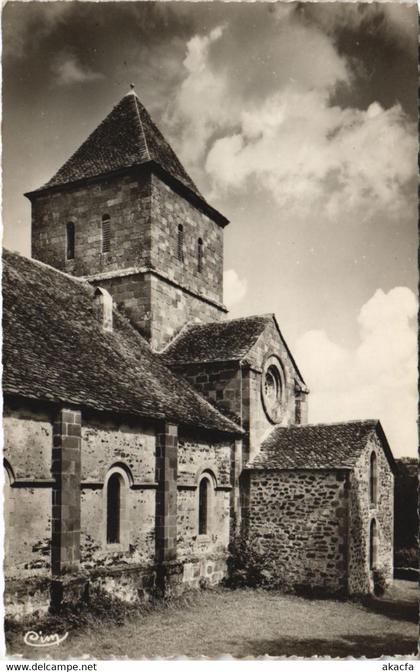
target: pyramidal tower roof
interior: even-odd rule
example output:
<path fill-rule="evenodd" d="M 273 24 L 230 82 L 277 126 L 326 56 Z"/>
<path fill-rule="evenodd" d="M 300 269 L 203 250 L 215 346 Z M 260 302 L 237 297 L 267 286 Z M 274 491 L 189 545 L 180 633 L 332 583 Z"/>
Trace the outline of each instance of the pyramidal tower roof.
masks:
<path fill-rule="evenodd" d="M 205 202 L 205 200 L 192 180 L 185 170 L 171 147 L 152 120 L 133 89 L 120 100 L 107 116 L 57 172 L 39 191 L 72 183 L 87 178 L 92 178 L 116 171 L 151 162 L 157 164 L 166 174 L 175 179 Z"/>

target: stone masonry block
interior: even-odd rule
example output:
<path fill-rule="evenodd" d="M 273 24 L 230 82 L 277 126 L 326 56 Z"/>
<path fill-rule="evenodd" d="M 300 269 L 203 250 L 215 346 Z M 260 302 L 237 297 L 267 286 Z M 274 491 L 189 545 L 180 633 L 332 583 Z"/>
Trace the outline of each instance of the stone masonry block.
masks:
<path fill-rule="evenodd" d="M 81 426 L 76 422 L 82 418 L 80 414 L 67 409 L 63 409 L 59 412 L 54 425 L 54 441 L 52 465 L 52 473 L 56 476 L 53 488 L 51 566 L 54 575 L 59 575 L 64 571 L 78 568 L 80 557 L 80 484 L 81 462 Z"/>

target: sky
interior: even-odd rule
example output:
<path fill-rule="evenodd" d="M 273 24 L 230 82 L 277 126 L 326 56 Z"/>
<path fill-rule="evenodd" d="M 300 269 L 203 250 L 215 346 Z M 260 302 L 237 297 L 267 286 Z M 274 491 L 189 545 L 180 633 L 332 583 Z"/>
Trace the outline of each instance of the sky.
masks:
<path fill-rule="evenodd" d="M 309 422 L 380 418 L 395 456 L 417 454 L 417 405 L 416 320 L 417 310 L 416 121 L 417 99 L 417 11 L 415 5 L 369 3 L 69 2 L 8 2 L 3 11 L 3 245 L 30 256 L 30 206 L 22 195 L 47 181 L 134 83 L 136 92 L 206 198 L 232 222 L 225 230 L 225 301 L 232 317 L 273 311 L 311 392 L 309 399 Z"/>

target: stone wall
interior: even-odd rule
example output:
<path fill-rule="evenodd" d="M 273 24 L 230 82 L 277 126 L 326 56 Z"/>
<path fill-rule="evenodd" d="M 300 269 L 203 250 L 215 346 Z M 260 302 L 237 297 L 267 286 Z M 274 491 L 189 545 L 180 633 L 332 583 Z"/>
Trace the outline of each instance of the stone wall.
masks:
<path fill-rule="evenodd" d="M 194 388 L 204 397 L 210 401 L 223 412 L 240 424 L 242 423 L 242 370 L 238 362 L 217 362 L 215 363 L 203 363 L 177 366 L 175 365 L 171 367 L 175 372 L 187 379 Z"/>
<path fill-rule="evenodd" d="M 151 218 L 152 222 L 151 263 L 153 267 L 166 273 L 170 279 L 188 290 L 198 293 L 219 304 L 223 304 L 223 228 L 173 190 L 156 176 L 152 174 L 151 183 Z M 178 225 L 183 226 L 183 261 L 178 258 Z M 202 272 L 198 270 L 198 257 L 197 250 L 199 237 L 203 242 L 203 259 Z"/>
<path fill-rule="evenodd" d="M 311 470 L 299 471 L 254 471 L 248 472 L 248 482 L 243 511 L 244 523 L 249 539 L 257 538 L 267 558 L 272 560 L 286 586 L 303 586 L 320 589 L 327 592 L 344 592 L 347 587 L 347 572 L 346 551 L 347 543 L 348 489 L 346 471 Z"/>
<path fill-rule="evenodd" d="M 99 567 L 89 572 L 89 594 L 91 599 L 95 597 L 95 592 L 107 593 L 115 598 L 128 603 L 145 602 L 149 601 L 154 594 L 156 578 L 156 573 L 154 567 L 145 567 L 134 565 L 132 566 L 108 566 L 103 568 Z"/>
<path fill-rule="evenodd" d="M 283 389 L 281 411 L 279 417 L 279 423 L 285 426 L 292 424 L 303 424 L 307 422 L 307 394 L 296 390 L 296 382 L 299 378 L 295 366 L 287 349 L 279 334 L 273 320 L 267 326 L 247 355 L 245 365 L 238 362 L 214 362 L 195 364 L 171 365 L 175 372 L 186 378 L 195 389 L 223 412 L 239 423 L 248 434 L 244 439 L 244 460 L 253 458 L 260 448 L 261 442 L 275 425 L 265 412 L 262 397 L 262 385 L 265 363 L 272 355 L 276 357 L 283 371 L 285 384 Z"/>
<path fill-rule="evenodd" d="M 274 321 L 268 325 L 255 344 L 247 357 L 250 367 L 248 374 L 243 380 L 243 426 L 249 429 L 249 459 L 253 458 L 259 450 L 261 442 L 273 428 L 273 423 L 266 415 L 262 401 L 262 385 L 264 364 L 268 357 L 276 356 L 282 367 L 285 382 L 282 397 L 282 405 L 279 423 L 284 426 L 296 423 L 296 404 L 295 381 L 298 377 L 293 363 L 286 347 L 280 337 Z M 307 420 L 306 402 L 304 398 L 300 403 L 300 424 L 304 424 Z"/>
<path fill-rule="evenodd" d="M 91 416 L 84 419 L 82 430 L 81 553 L 82 567 L 87 568 L 116 565 L 121 563 L 140 564 L 154 563 L 155 541 L 154 535 L 156 496 L 155 462 L 156 440 L 155 431 L 152 426 L 108 421 Z M 124 486 L 124 528 L 120 546 L 106 543 L 106 487 L 104 487 L 107 475 L 112 467 L 117 467 L 127 474 L 127 481 Z"/>
<path fill-rule="evenodd" d="M 150 340 L 151 330 L 151 284 L 152 280 L 150 274 L 135 272 L 130 272 L 127 274 L 116 274 L 109 277 L 101 277 L 91 280 L 92 284 L 106 289 L 112 296 L 115 307 L 122 313 L 128 317 L 146 339 Z"/>
<path fill-rule="evenodd" d="M 128 317 L 141 333 L 150 343 L 153 349 L 160 350 L 179 332 L 186 322 L 199 320 L 203 322 L 216 321 L 226 312 L 221 305 L 217 305 L 202 299 L 198 294 L 190 293 L 168 279 L 167 275 L 154 271 L 145 271 L 106 277 L 99 277 L 91 280 L 92 284 L 105 288 L 110 293 L 117 308 Z"/>
<path fill-rule="evenodd" d="M 44 194 L 37 195 L 32 202 L 32 256 L 59 269 L 78 276 L 118 270 L 136 265 L 150 265 L 150 202 L 151 197 L 150 178 L 143 173 L 136 174 L 107 178 L 91 183 Z M 66 225 L 71 221 L 75 226 L 75 252 L 74 259 L 66 260 Z M 111 223 L 110 251 L 102 254 L 102 215 L 109 215 Z"/>
<path fill-rule="evenodd" d="M 51 582 L 48 575 L 38 575 L 30 577 L 9 578 L 5 575 L 5 586 L 3 598 L 4 606 L 4 611 L 6 618 L 11 618 L 17 621 L 30 617 L 35 618 L 44 616 L 48 613 L 50 606 Z"/>
<path fill-rule="evenodd" d="M 178 194 L 156 176 L 144 169 L 131 174 L 98 179 L 87 184 L 36 196 L 32 203 L 32 253 L 33 257 L 76 276 L 87 276 L 94 284 L 102 286 L 110 292 L 117 306 L 122 307 L 154 348 L 161 349 L 188 320 L 212 321 L 220 319 L 226 310 L 223 306 L 223 229 L 200 210 Z M 74 259 L 66 259 L 66 228 L 69 221 L 75 224 L 75 248 Z M 102 218 L 105 214 L 110 216 L 110 251 L 102 253 Z M 183 261 L 178 258 L 178 227 L 183 226 Z M 198 268 L 197 244 L 200 237 L 203 242 L 203 260 L 201 272 Z"/>
<path fill-rule="evenodd" d="M 226 555 L 229 542 L 230 526 L 231 465 L 232 447 L 229 442 L 217 443 L 210 443 L 206 440 L 183 434 L 178 443 L 178 485 L 177 546 L 177 558 L 184 563 L 184 582 L 192 586 L 198 586 L 200 579 L 206 579 L 211 583 L 218 583 L 226 572 Z M 207 473 L 211 481 L 209 511 L 208 532 L 204 536 L 198 533 L 199 480 L 202 473 Z"/>
<path fill-rule="evenodd" d="M 378 437 L 372 436 L 365 450 L 359 459 L 351 477 L 350 500 L 350 508 L 349 513 L 350 519 L 349 556 L 349 586 L 350 592 L 363 594 L 371 592 L 373 588 L 372 573 L 369 566 L 369 545 L 370 523 L 373 518 L 376 522 L 378 534 L 377 553 L 377 567 L 383 569 L 388 580 L 392 580 L 393 572 L 393 499 L 394 477 L 388 461 L 384 453 Z M 376 504 L 370 503 L 369 488 L 370 458 L 373 450 L 377 456 L 377 499 Z"/>
<path fill-rule="evenodd" d="M 148 599 L 152 594 L 179 593 L 187 587 L 199 587 L 203 582 L 218 583 L 226 572 L 226 553 L 229 540 L 233 446 L 229 441 L 217 442 L 206 434 L 183 431 L 179 441 L 176 426 L 163 423 L 164 429 L 154 423 L 124 420 L 85 411 L 82 418 L 76 409 L 65 408 L 48 413 L 17 403 L 6 407 L 5 438 L 6 596 L 7 614 L 18 619 L 30 613 L 45 613 L 48 608 L 51 590 L 53 604 L 85 598 L 89 591 L 102 590 L 128 601 Z M 120 540 L 110 544 L 106 534 L 107 486 L 109 475 L 115 471 L 122 477 Z M 202 472 L 212 475 L 209 529 L 206 535 L 197 535 L 198 483 Z"/>
<path fill-rule="evenodd" d="M 125 422 L 95 416 L 84 413 L 82 431 L 82 484 L 88 481 L 97 481 L 104 482 L 106 474 L 112 465 L 117 463 L 124 464 L 131 473 L 134 483 L 146 482 L 152 485 L 155 481 L 155 458 L 156 442 L 155 429 L 153 424 Z"/>
<path fill-rule="evenodd" d="M 53 444 L 51 466 L 51 470 L 54 480 L 52 492 L 53 497 L 52 506 L 52 543 L 51 564 L 53 576 L 79 570 L 80 561 L 80 524 L 81 444 L 81 411 L 70 408 L 60 408 L 54 417 L 53 430 Z"/>
<path fill-rule="evenodd" d="M 153 349 L 160 350 L 164 348 L 188 321 L 210 322 L 220 320 L 227 311 L 221 304 L 215 304 L 203 299 L 197 294 L 193 294 L 179 286 L 173 284 L 164 278 L 155 274 L 150 274 L 150 320 L 148 338 Z"/>
<path fill-rule="evenodd" d="M 44 574 L 50 571 L 52 494 L 51 456 L 52 448 L 52 419 L 48 413 L 39 411 L 29 406 L 9 406 L 5 403 L 3 424 L 4 444 L 3 449 L 7 467 L 5 475 L 4 505 L 5 527 L 5 571 L 6 577 Z"/>

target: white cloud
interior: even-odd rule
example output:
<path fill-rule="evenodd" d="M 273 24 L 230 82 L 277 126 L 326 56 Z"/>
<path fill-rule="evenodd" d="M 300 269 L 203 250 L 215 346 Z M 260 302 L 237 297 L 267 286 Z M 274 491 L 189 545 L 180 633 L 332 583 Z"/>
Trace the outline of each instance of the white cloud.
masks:
<path fill-rule="evenodd" d="M 209 51 L 212 45 L 220 39 L 223 33 L 223 26 L 218 26 L 207 35 L 203 36 L 196 35 L 187 42 L 187 53 L 183 62 L 186 72 L 186 76 L 176 93 L 175 99 L 168 112 L 167 123 L 175 128 L 180 128 L 180 136 L 178 140 L 181 149 L 180 153 L 187 164 L 194 163 L 201 159 L 205 151 L 208 140 L 217 128 L 221 127 L 228 122 L 226 111 L 220 103 L 227 95 L 227 82 L 223 76 L 215 73 L 208 67 L 207 62 Z"/>
<path fill-rule="evenodd" d="M 302 22 L 291 12 L 280 13 L 274 20 L 275 30 L 259 38 L 264 42 L 264 53 L 252 52 L 245 61 L 235 28 L 229 25 L 219 26 L 206 35 L 195 35 L 188 43 L 184 61 L 185 77 L 175 96 L 167 122 L 177 140 L 177 148 L 188 166 L 199 173 L 203 166 L 209 180 L 212 199 L 236 191 L 242 193 L 250 187 L 268 190 L 280 206 L 287 209 L 291 216 L 306 217 L 315 213 L 334 222 L 344 216 L 363 218 L 386 211 L 396 213 L 407 207 L 406 186 L 416 175 L 416 130 L 408 121 L 400 105 L 385 110 L 375 101 L 365 110 L 331 106 L 331 95 L 339 84 L 350 85 L 352 79 L 350 64 L 337 52 L 333 34 L 323 32 L 328 27 L 333 28 L 348 16 L 354 21 L 366 21 L 371 15 L 363 11 L 333 12 L 326 11 L 322 28 Z M 265 89 L 259 80 L 265 77 L 271 78 Z M 266 68 L 261 69 L 261 58 L 269 58 Z"/>
<path fill-rule="evenodd" d="M 294 353 L 311 392 L 309 399 L 310 422 L 374 418 L 380 419 L 390 442 L 394 455 L 417 454 L 417 347 L 415 319 L 417 314 L 416 297 L 408 287 L 396 287 L 386 294 L 380 289 L 362 306 L 358 318 L 360 330 L 360 343 L 356 349 L 345 348 L 333 342 L 324 331 L 308 331 L 297 341 Z"/>
<path fill-rule="evenodd" d="M 73 56 L 63 56 L 54 64 L 52 68 L 56 78 L 57 83 L 61 85 L 69 85 L 77 83 L 81 83 L 103 79 L 104 75 L 102 74 L 83 67 Z"/>
<path fill-rule="evenodd" d="M 218 40 L 222 36 L 223 30 L 223 26 L 217 26 L 206 36 L 200 36 L 196 35 L 191 38 L 187 44 L 187 54 L 183 63 L 183 64 L 190 74 L 204 71 L 206 67 L 206 60 L 209 48 L 212 43 Z"/>
<path fill-rule="evenodd" d="M 243 33 L 233 25 L 220 25 L 206 35 L 196 35 L 187 42 L 184 62 L 185 76 L 167 113 L 167 122 L 177 133 L 179 151 L 186 163 L 196 164 L 202 160 L 215 138 L 238 126 L 245 103 L 249 95 L 249 87 L 255 92 L 261 87 L 262 73 L 273 78 L 279 90 L 295 81 L 310 91 L 318 86 L 331 92 L 337 82 L 349 82 L 349 71 L 345 61 L 337 52 L 330 37 L 317 28 L 301 25 L 292 18 L 292 9 L 283 10 L 279 8 L 275 11 L 270 35 L 261 35 L 258 42 L 249 44 L 249 53 L 244 58 Z M 270 62 L 263 71 L 260 62 L 264 62 L 270 53 Z M 223 59 L 214 59 L 217 52 L 223 53 Z M 309 52 L 312 58 L 307 58 Z"/>
<path fill-rule="evenodd" d="M 386 111 L 377 103 L 372 103 L 366 111 L 330 107 L 326 90 L 307 91 L 293 85 L 267 99 L 264 104 L 242 112 L 240 119 L 240 131 L 216 140 L 207 156 L 206 169 L 212 178 L 215 189 L 224 193 L 227 189 L 243 189 L 251 177 L 261 187 L 269 189 L 281 207 L 287 207 L 290 213 L 309 214 L 318 206 L 333 220 L 348 211 L 368 214 L 382 208 L 397 210 L 406 200 L 404 189 L 415 174 L 415 129 L 409 125 L 399 104 Z"/>
<path fill-rule="evenodd" d="M 229 269 L 224 272 L 224 298 L 225 304 L 229 307 L 241 301 L 245 297 L 247 290 L 247 283 L 245 279 L 240 279 L 237 273 L 234 269 Z"/>

